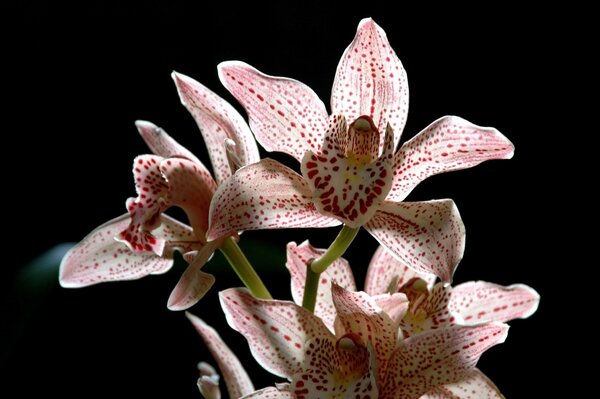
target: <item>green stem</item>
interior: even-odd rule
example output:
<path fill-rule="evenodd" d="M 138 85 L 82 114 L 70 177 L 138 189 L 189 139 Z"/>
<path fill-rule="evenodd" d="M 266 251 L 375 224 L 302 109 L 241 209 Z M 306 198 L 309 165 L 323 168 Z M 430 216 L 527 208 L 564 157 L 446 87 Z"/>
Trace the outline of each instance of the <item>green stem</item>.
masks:
<path fill-rule="evenodd" d="M 303 300 L 303 307 L 311 311 L 314 311 L 320 274 L 326 270 L 328 266 L 332 264 L 337 259 L 342 256 L 354 239 L 361 227 L 353 228 L 344 225 L 336 238 L 324 254 L 311 262 L 307 270 Z"/>
<path fill-rule="evenodd" d="M 250 290 L 251 294 L 258 298 L 268 299 L 272 299 L 272 296 L 236 242 L 233 237 L 230 237 L 224 241 L 220 248 L 221 251 L 231 266 L 246 287 Z"/>

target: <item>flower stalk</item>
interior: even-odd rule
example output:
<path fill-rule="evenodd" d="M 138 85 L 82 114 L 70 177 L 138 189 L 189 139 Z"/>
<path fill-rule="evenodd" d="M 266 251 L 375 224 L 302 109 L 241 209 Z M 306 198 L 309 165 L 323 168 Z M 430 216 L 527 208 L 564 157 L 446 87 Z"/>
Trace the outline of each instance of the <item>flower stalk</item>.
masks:
<path fill-rule="evenodd" d="M 361 227 L 353 228 L 344 225 L 336 238 L 329 247 L 322 255 L 310 262 L 307 268 L 306 280 L 302 306 L 310 311 L 314 311 L 317 293 L 319 277 L 334 261 L 342 256 L 355 238 Z"/>
<path fill-rule="evenodd" d="M 221 251 L 239 278 L 255 297 L 265 299 L 272 299 L 272 296 L 242 251 L 233 237 L 228 237 L 220 247 Z"/>

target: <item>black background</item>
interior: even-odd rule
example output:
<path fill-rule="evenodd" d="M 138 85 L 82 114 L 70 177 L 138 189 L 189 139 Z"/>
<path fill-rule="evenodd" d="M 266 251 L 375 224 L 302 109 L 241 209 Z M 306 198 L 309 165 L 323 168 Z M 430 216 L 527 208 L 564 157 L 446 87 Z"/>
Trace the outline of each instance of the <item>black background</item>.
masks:
<path fill-rule="evenodd" d="M 215 65 L 224 60 L 241 59 L 269 74 L 292 77 L 310 85 L 327 104 L 339 57 L 354 36 L 359 20 L 370 15 L 381 25 L 407 70 L 410 88 L 410 109 L 403 142 L 441 115 L 456 114 L 484 126 L 495 126 L 515 143 L 516 153 L 513 160 L 488 162 L 469 170 L 437 176 L 421 184 L 408 199 L 454 198 L 467 227 L 467 248 L 454 281 L 485 280 L 502 284 L 525 283 L 541 292 L 540 310 L 528 320 L 513 322 L 507 342 L 483 355 L 480 366 L 509 398 L 541 396 L 553 371 L 560 345 L 548 346 L 544 340 L 558 331 L 549 322 L 556 317 L 558 301 L 555 278 L 562 263 L 561 238 L 554 234 L 559 220 L 546 212 L 543 201 L 568 189 L 554 175 L 563 166 L 555 158 L 561 133 L 556 125 L 563 106 L 556 100 L 564 87 L 559 75 L 568 47 L 553 21 L 534 12 L 501 8 L 460 10 L 456 8 L 396 11 L 374 1 L 352 9 L 338 4 L 278 3 L 268 6 L 228 2 L 146 2 L 142 5 L 124 5 L 116 1 L 90 1 L 70 8 L 39 1 L 2 5 L 2 94 L 6 99 L 2 112 L 3 164 L 6 233 L 11 237 L 4 245 L 5 259 L 2 276 L 1 389 L 18 390 L 20 396 L 39 394 L 78 398 L 92 393 L 123 396 L 198 397 L 195 364 L 202 359 L 214 363 L 184 315 L 166 310 L 166 301 L 183 268 L 181 264 L 165 275 L 74 290 L 59 288 L 56 278 L 56 262 L 29 263 L 58 243 L 78 241 L 96 226 L 124 212 L 125 199 L 135 193 L 130 171 L 133 157 L 147 151 L 132 122 L 142 118 L 156 123 L 209 163 L 193 119 L 181 105 L 169 74 L 174 70 L 192 76 L 237 106 L 218 80 Z M 283 268 L 285 242 L 308 240 L 325 248 L 338 229 L 246 232 L 241 243 L 277 298 L 289 298 L 289 279 Z M 252 361 L 244 339 L 225 325 L 214 290 L 191 311 L 216 326 L 245 363 L 258 388 L 276 381 Z M 375 242 L 364 230 L 345 256 L 353 263 L 360 287 Z M 217 289 L 240 285 L 218 254 L 207 267 L 218 276 Z"/>

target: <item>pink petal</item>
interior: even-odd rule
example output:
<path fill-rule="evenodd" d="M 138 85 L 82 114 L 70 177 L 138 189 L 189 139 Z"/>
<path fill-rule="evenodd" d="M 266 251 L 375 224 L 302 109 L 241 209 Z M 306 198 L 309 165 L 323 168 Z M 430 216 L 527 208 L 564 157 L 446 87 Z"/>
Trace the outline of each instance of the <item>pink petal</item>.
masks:
<path fill-rule="evenodd" d="M 453 171 L 472 167 L 486 160 L 499 159 L 509 159 L 513 156 L 514 150 L 513 144 L 495 128 L 481 127 L 456 116 L 445 116 L 434 122 L 409 141 L 404 144 L 396 154 L 393 187 L 387 198 L 390 201 L 403 201 L 417 184 L 427 178 L 439 173 Z"/>
<path fill-rule="evenodd" d="M 371 295 L 397 292 L 400 287 L 409 281 L 414 278 L 420 278 L 427 282 L 428 286 L 432 286 L 436 278 L 435 274 L 425 273 L 420 273 L 412 269 L 403 261 L 394 257 L 391 252 L 386 249 L 386 247 L 380 245 L 376 250 L 370 262 L 365 279 L 365 291 Z"/>
<path fill-rule="evenodd" d="M 304 399 L 321 398 L 352 398 L 369 399 L 378 397 L 376 378 L 377 378 L 377 365 L 373 351 L 372 346 L 364 347 L 357 340 L 357 336 L 348 335 L 337 340 L 333 337 L 316 338 L 307 342 L 303 370 L 294 376 L 290 385 L 290 390 L 295 393 L 295 397 Z"/>
<path fill-rule="evenodd" d="M 319 318 L 307 310 L 289 301 L 269 300 L 256 299 L 246 289 L 232 288 L 219 293 L 221 304 L 229 324 L 234 329 L 242 334 L 247 339 L 254 358 L 268 371 L 280 377 L 290 377 L 301 370 L 304 357 L 305 345 L 309 339 L 332 337 L 331 333 Z"/>
<path fill-rule="evenodd" d="M 186 159 L 176 158 L 170 158 L 160 162 L 160 170 L 168 182 L 168 190 L 167 203 L 171 206 L 177 206 L 182 208 L 185 212 L 194 230 L 195 234 L 199 240 L 204 241 L 206 233 L 208 229 L 208 215 L 210 203 L 217 186 L 211 175 L 202 164 L 195 163 Z"/>
<path fill-rule="evenodd" d="M 408 109 L 408 87 L 406 73 L 399 59 L 391 47 L 384 31 L 369 17 L 360 22 L 354 40 L 345 51 L 338 65 L 332 92 L 331 102 L 332 114 L 343 114 L 350 122 L 363 115 L 367 115 L 371 117 L 381 132 L 389 122 L 395 134 L 394 141 L 394 149 L 399 142 L 406 120 Z M 379 145 L 383 146 L 383 138 Z"/>
<path fill-rule="evenodd" d="M 417 398 L 431 390 L 442 385 L 459 382 L 473 370 L 480 356 L 489 348 L 504 341 L 508 332 L 508 326 L 500 323 L 491 323 L 472 327 L 458 326 L 436 330 L 431 330 L 406 339 L 393 355 L 382 378 L 384 382 L 381 397 L 404 397 Z"/>
<path fill-rule="evenodd" d="M 331 294 L 332 286 L 332 282 L 348 290 L 355 291 L 356 287 L 351 269 L 347 261 L 342 258 L 338 258 L 321 274 L 317 294 L 317 299 L 314 313 L 317 317 L 321 318 L 327 327 L 334 332 L 334 324 L 336 313 Z M 322 249 L 313 248 L 307 240 L 298 246 L 294 241 L 287 244 L 287 260 L 286 265 L 291 275 L 291 284 L 292 296 L 295 302 L 300 305 L 302 302 L 308 262 L 322 255 L 325 251 Z"/>
<path fill-rule="evenodd" d="M 522 284 L 517 284 L 506 287 L 481 281 L 463 283 L 453 288 L 449 305 L 450 311 L 461 316 L 467 325 L 493 321 L 505 322 L 518 318 L 527 318 L 537 310 L 540 298 L 539 294 L 534 289 Z"/>
<path fill-rule="evenodd" d="M 383 294 L 377 295 L 372 297 L 379 308 L 380 307 L 399 328 L 400 323 L 405 316 L 408 310 L 409 304 L 408 299 L 405 294 L 401 293 L 395 293 L 391 294 Z"/>
<path fill-rule="evenodd" d="M 478 369 L 474 369 L 469 372 L 458 382 L 441 386 L 436 388 L 419 399 L 504 399 L 504 397 L 494 383 Z"/>
<path fill-rule="evenodd" d="M 164 240 L 157 239 L 151 232 L 160 224 L 160 214 L 167 206 L 165 199 L 168 192 L 168 185 L 161 173 L 159 166 L 163 158 L 155 155 L 142 155 L 135 158 L 133 166 L 133 172 L 138 198 L 131 198 L 127 201 L 126 206 L 131 217 L 130 223 L 125 229 L 115 236 L 117 240 L 123 242 L 132 250 L 138 252 L 153 252 L 161 257 L 165 244 Z"/>
<path fill-rule="evenodd" d="M 148 121 L 137 120 L 135 124 L 140 134 L 150 149 L 154 154 L 164 158 L 176 157 L 185 158 L 197 163 L 201 163 L 197 157 L 177 142 L 161 128 Z"/>
<path fill-rule="evenodd" d="M 268 387 L 257 391 L 249 395 L 245 396 L 240 399 L 298 399 L 291 391 L 285 390 L 281 390 L 275 387 Z"/>
<path fill-rule="evenodd" d="M 312 89 L 300 82 L 291 79 L 266 75 L 247 64 L 237 61 L 231 61 L 218 64 L 219 76 L 223 84 L 244 107 L 248 114 L 250 126 L 255 135 L 258 142 L 268 151 L 278 151 L 286 153 L 301 161 L 305 152 L 310 149 L 318 151 L 323 141 L 323 137 L 328 125 L 328 115 L 324 105 Z"/>
<path fill-rule="evenodd" d="M 392 132 L 388 125 L 384 150 L 380 158 L 373 162 L 363 162 L 352 156 L 346 157 L 343 146 L 335 145 L 336 137 L 340 137 L 346 129 L 344 118 L 333 118 L 333 124 L 327 134 L 327 138 L 322 150 L 318 155 L 311 151 L 307 151 L 302 161 L 302 174 L 308 181 L 311 187 L 313 200 L 317 208 L 322 214 L 336 217 L 350 227 L 354 228 L 362 226 L 370 219 L 387 195 L 391 187 L 392 176 L 391 172 L 393 160 Z"/>
<path fill-rule="evenodd" d="M 186 316 L 191 322 L 203 340 L 205 344 L 215 359 L 223 375 L 229 394 L 230 398 L 238 398 L 254 391 L 254 387 L 247 373 L 239 360 L 232 351 L 225 343 L 216 331 L 199 318 L 186 311 Z"/>
<path fill-rule="evenodd" d="M 175 82 L 182 103 L 193 116 L 203 136 L 214 171 L 217 182 L 221 183 L 232 174 L 226 153 L 225 142 L 228 138 L 235 143 L 234 152 L 237 158 L 244 165 L 256 162 L 260 159 L 258 149 L 254 138 L 243 117 L 227 102 L 210 90 L 195 80 L 182 74 L 173 72 L 172 77 Z"/>
<path fill-rule="evenodd" d="M 170 295 L 167 306 L 171 310 L 177 311 L 187 309 L 196 304 L 208 291 L 214 283 L 215 279 L 213 275 L 203 272 L 201 269 L 212 256 L 215 251 L 222 244 L 222 240 L 209 241 L 198 253 L 182 275 L 180 279 Z"/>
<path fill-rule="evenodd" d="M 271 159 L 264 159 L 259 162 L 240 169 L 217 189 L 210 207 L 210 229 L 208 235 L 209 240 L 247 230 L 278 228 L 309 227 L 327 227 L 339 225 L 340 222 L 317 212 L 311 200 L 311 194 L 306 182 L 300 175 L 278 162 Z"/>
<path fill-rule="evenodd" d="M 333 300 L 337 311 L 338 319 L 346 334 L 352 334 L 361 338 L 363 347 L 372 344 L 375 349 L 377 358 L 379 364 L 383 364 L 395 348 L 397 337 L 397 325 L 376 303 L 374 299 L 364 292 L 351 292 L 333 284 L 332 289 Z"/>
<path fill-rule="evenodd" d="M 434 274 L 444 281 L 451 281 L 454 271 L 464 252 L 465 236 L 464 226 L 457 208 L 452 200 L 437 200 L 425 202 L 405 202 L 397 203 L 385 201 L 365 227 L 373 236 L 395 256 L 404 261 L 406 265 L 421 273 Z"/>
<path fill-rule="evenodd" d="M 59 279 L 61 286 L 72 288 L 83 287 L 103 282 L 139 279 L 150 274 L 156 274 L 163 273 L 170 269 L 173 263 L 172 256 L 172 249 L 165 251 L 165 257 L 160 257 L 151 252 L 133 252 L 123 243 L 115 240 L 115 235 L 129 224 L 129 215 L 125 214 L 106 223 L 94 230 L 64 256 L 60 266 Z M 191 228 L 184 229 L 183 225 L 164 215 L 162 215 L 162 225 L 154 232 L 159 236 L 169 239 L 176 234 L 179 240 L 188 240 L 192 237 Z"/>

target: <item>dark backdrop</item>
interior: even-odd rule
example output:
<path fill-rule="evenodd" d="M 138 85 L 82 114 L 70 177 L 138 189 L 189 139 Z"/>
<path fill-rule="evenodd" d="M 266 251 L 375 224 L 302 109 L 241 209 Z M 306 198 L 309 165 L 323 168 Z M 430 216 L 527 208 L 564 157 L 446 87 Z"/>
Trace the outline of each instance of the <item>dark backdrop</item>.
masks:
<path fill-rule="evenodd" d="M 522 282 L 534 287 L 543 295 L 540 309 L 530 320 L 513 322 L 507 342 L 487 352 L 479 364 L 509 398 L 538 396 L 554 366 L 544 359 L 557 350 L 542 343 L 552 330 L 549 321 L 557 308 L 552 279 L 560 265 L 561 249 L 553 229 L 557 222 L 539 204 L 557 191 L 552 172 L 560 167 L 553 157 L 559 132 L 553 123 L 560 109 L 554 100 L 561 86 L 556 48 L 560 44 L 552 23 L 535 14 L 501 8 L 461 10 L 455 8 L 395 11 L 372 1 L 357 8 L 280 2 L 269 7 L 225 2 L 149 2 L 135 6 L 113 1 L 90 1 L 72 8 L 41 1 L 9 5 L 2 14 L 3 153 L 10 158 L 4 160 L 5 233 L 11 238 L 3 244 L 1 367 L 2 389 L 17 389 L 21 396 L 38 394 L 73 397 L 91 394 L 129 396 L 198 397 L 195 364 L 202 359 L 214 363 L 182 313 L 168 312 L 165 301 L 183 269 L 180 265 L 166 275 L 75 290 L 60 289 L 56 281 L 56 260 L 33 261 L 58 243 L 77 241 L 99 224 L 123 212 L 125 199 L 135 193 L 130 171 L 133 157 L 146 149 L 132 122 L 143 118 L 158 124 L 206 161 L 200 132 L 180 102 L 169 74 L 173 69 L 193 77 L 235 104 L 218 80 L 215 65 L 224 60 L 241 59 L 270 74 L 293 77 L 311 86 L 327 104 L 338 59 L 352 39 L 360 19 L 371 15 L 384 29 L 409 74 L 410 108 L 403 142 L 441 115 L 456 114 L 481 125 L 497 127 L 517 145 L 514 160 L 488 162 L 470 170 L 437 176 L 421 184 L 409 199 L 454 198 L 467 226 L 467 249 L 454 281 L 478 279 L 507 284 Z M 285 242 L 309 239 L 318 246 L 327 246 L 336 233 L 336 228 L 319 231 L 299 230 L 245 233 L 242 244 L 263 274 L 276 296 L 289 297 L 289 279 L 283 268 Z M 275 381 L 252 362 L 244 339 L 226 327 L 214 291 L 191 311 L 217 326 L 254 375 L 257 388 Z M 376 242 L 364 231 L 346 255 L 355 267 L 359 286 Z M 216 273 L 220 288 L 239 285 L 219 255 L 207 267 Z"/>

